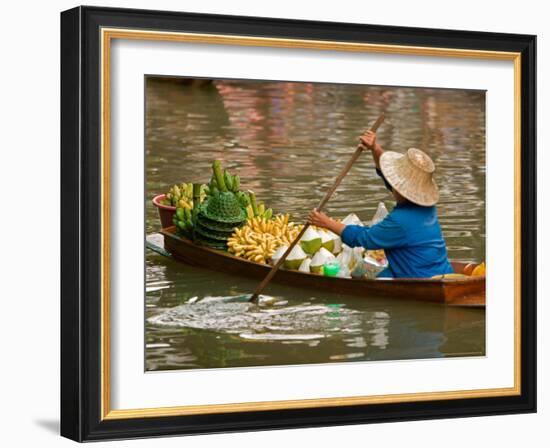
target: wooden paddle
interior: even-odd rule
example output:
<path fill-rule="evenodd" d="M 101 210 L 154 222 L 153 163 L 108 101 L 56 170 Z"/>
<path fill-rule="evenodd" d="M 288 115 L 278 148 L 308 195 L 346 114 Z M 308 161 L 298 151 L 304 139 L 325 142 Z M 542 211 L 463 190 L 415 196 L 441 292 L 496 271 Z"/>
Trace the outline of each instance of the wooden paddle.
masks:
<path fill-rule="evenodd" d="M 274 265 L 270 271 L 258 286 L 249 300 L 252 301 L 257 301 L 259 296 L 271 280 L 292 250 L 300 240 L 310 224 L 306 223 L 295 239 L 284 253 Z M 322 210 L 351 168 L 362 152 L 362 145 L 360 144 L 350 159 L 340 173 L 317 207 L 318 212 Z M 385 119 L 385 115 L 381 114 L 371 128 L 371 132 L 376 132 Z"/>

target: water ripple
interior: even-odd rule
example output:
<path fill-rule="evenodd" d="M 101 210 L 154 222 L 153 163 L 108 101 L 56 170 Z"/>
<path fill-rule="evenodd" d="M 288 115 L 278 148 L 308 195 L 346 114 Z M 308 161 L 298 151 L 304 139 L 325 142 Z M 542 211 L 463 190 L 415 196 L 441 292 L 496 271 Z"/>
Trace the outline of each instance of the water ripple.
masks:
<path fill-rule="evenodd" d="M 199 329 L 238 335 L 244 339 L 263 340 L 298 340 L 307 341 L 324 338 L 344 328 L 359 324 L 365 318 L 365 314 L 347 308 L 341 305 L 309 304 L 304 304 L 293 306 L 286 306 L 264 307 L 241 301 L 234 302 L 221 297 L 217 297 L 206 300 L 188 302 L 175 307 L 149 318 L 147 323 L 159 327 Z"/>

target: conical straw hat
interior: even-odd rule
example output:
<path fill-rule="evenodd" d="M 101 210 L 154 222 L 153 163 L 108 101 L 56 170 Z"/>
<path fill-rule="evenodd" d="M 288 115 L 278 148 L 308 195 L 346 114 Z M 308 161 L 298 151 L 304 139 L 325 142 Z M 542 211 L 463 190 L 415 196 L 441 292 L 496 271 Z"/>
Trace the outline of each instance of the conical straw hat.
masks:
<path fill-rule="evenodd" d="M 437 185 L 432 177 L 435 170 L 434 164 L 430 157 L 421 150 L 414 148 L 409 148 L 405 154 L 389 151 L 384 152 L 380 158 L 380 168 L 384 176 L 390 185 L 400 194 L 408 200 L 416 204 L 423 206 L 431 206 L 436 204 L 439 198 L 439 193 Z"/>

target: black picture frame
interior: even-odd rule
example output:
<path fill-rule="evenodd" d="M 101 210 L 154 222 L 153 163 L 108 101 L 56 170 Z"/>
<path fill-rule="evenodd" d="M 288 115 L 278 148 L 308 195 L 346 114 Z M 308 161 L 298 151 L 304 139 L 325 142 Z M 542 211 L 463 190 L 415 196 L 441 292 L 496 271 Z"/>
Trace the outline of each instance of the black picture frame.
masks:
<path fill-rule="evenodd" d="M 78 7 L 61 13 L 61 336 L 61 435 L 77 441 L 149 437 L 155 436 L 306 427 L 536 412 L 536 96 L 536 36 L 511 34 L 290 20 L 92 7 Z M 512 396 L 280 410 L 105 420 L 101 420 L 101 320 L 101 262 L 100 245 L 101 231 L 100 72 L 100 31 L 102 27 L 299 39 L 513 52 L 521 53 L 521 316 L 521 395 Z"/>

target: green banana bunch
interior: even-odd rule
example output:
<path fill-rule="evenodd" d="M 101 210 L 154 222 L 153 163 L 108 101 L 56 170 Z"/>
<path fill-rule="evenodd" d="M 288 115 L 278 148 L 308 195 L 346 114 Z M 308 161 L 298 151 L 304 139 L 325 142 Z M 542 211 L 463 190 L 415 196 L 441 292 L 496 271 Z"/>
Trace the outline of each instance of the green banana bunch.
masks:
<path fill-rule="evenodd" d="M 193 183 L 182 183 L 178 185 L 173 185 L 166 194 L 164 200 L 162 201 L 163 205 L 168 205 L 185 209 L 193 209 Z M 200 199 L 202 203 L 202 201 L 206 195 L 206 185 L 201 185 L 201 194 Z"/>
<path fill-rule="evenodd" d="M 187 236 L 191 236 L 193 231 L 194 223 L 192 213 L 190 209 L 186 208 L 178 207 L 175 214 L 174 213 L 173 222 L 176 227 L 178 233 Z"/>
<path fill-rule="evenodd" d="M 253 191 L 249 190 L 248 195 L 249 205 L 246 206 L 246 209 L 248 218 L 263 217 L 270 220 L 273 215 L 273 210 L 270 208 L 266 209 L 264 203 L 258 204 L 256 200 L 256 196 Z"/>
<path fill-rule="evenodd" d="M 212 176 L 209 183 L 206 185 L 205 189 L 206 195 L 211 196 L 216 195 L 219 191 L 214 177 Z"/>
<path fill-rule="evenodd" d="M 233 184 L 233 190 L 231 191 L 238 192 L 240 188 L 240 177 L 237 173 L 237 175 L 232 176 Z"/>
<path fill-rule="evenodd" d="M 225 192 L 229 191 L 235 193 L 239 192 L 240 184 L 240 177 L 237 175 L 231 175 L 228 170 L 223 170 L 220 160 L 214 160 L 212 167 L 213 174 L 208 185 L 207 192 L 208 195 L 214 195 L 220 192 Z"/>
<path fill-rule="evenodd" d="M 224 182 L 226 186 L 229 191 L 234 191 L 233 188 L 233 179 L 229 172 L 226 170 L 224 170 Z"/>
<path fill-rule="evenodd" d="M 231 175 L 227 169 L 223 169 L 220 160 L 214 160 L 212 164 L 212 175 L 206 190 L 206 194 L 210 195 L 214 195 L 220 192 L 233 192 L 239 201 L 242 208 L 246 210 L 249 218 L 262 217 L 269 219 L 273 216 L 273 212 L 272 208 L 266 209 L 263 203 L 258 204 L 254 192 L 250 191 L 247 193 L 240 191 L 241 180 L 239 175 Z"/>

